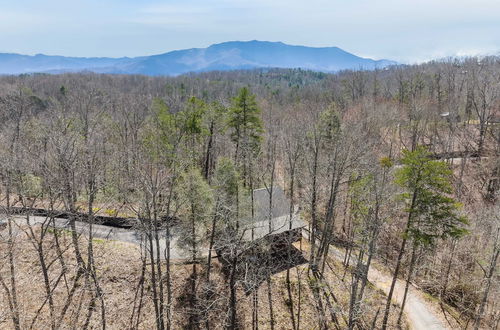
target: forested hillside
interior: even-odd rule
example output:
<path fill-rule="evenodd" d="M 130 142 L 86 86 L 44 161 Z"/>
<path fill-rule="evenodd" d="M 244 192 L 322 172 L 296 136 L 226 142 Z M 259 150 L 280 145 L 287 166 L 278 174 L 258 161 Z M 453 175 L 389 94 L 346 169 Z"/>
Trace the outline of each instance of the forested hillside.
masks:
<path fill-rule="evenodd" d="M 409 326 L 401 306 L 392 303 L 397 278 L 404 286 L 404 297 L 415 287 L 437 308 L 435 312 L 448 328 L 497 329 L 500 321 L 498 259 L 500 252 L 500 57 L 489 57 L 435 62 L 370 71 L 347 71 L 333 74 L 277 69 L 189 74 L 173 78 L 130 75 L 77 74 L 0 76 L 0 163 L 2 220 L 0 230 L 0 328 L 68 328 L 247 329 L 385 329 Z M 253 190 L 263 188 L 271 192 L 281 186 L 289 200 L 289 220 L 297 213 L 306 223 L 301 240 L 291 242 L 300 255 L 294 264 L 289 251 L 280 253 L 269 239 L 245 240 L 245 221 L 255 216 Z M 92 226 L 99 226 L 98 216 L 134 219 L 133 228 L 143 234 L 141 247 L 93 237 Z M 385 292 L 367 277 L 371 269 L 385 271 L 391 278 Z M 67 215 L 67 229 L 55 228 L 56 219 L 62 211 Z M 181 261 L 170 254 L 170 244 L 187 254 Z M 78 222 L 90 223 L 90 231 L 79 231 Z M 46 215 L 34 217 L 33 208 L 48 210 Z M 172 241 L 175 230 L 181 239 Z"/>
<path fill-rule="evenodd" d="M 118 74 L 140 74 L 154 76 L 174 76 L 191 72 L 204 72 L 218 70 L 222 71 L 244 69 L 273 68 L 300 68 L 324 72 L 333 72 L 349 69 L 364 69 L 383 68 L 397 63 L 387 60 L 375 60 L 360 57 L 345 51 L 337 47 L 312 47 L 287 45 L 281 42 L 254 41 L 238 41 L 226 42 L 212 45 L 206 48 L 195 48 L 171 51 L 166 53 L 150 56 L 110 58 L 101 57 L 92 58 L 54 56 L 39 54 L 32 56 L 0 53 L 0 74 L 53 73 L 78 72 L 88 72 Z"/>

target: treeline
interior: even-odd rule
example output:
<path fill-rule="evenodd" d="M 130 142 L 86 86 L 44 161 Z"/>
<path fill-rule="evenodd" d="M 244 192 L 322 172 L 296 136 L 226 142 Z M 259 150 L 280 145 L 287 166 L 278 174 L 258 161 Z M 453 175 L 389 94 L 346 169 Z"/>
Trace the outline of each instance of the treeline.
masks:
<path fill-rule="evenodd" d="M 258 287 L 260 283 L 243 283 L 241 277 L 243 253 L 256 249 L 255 244 L 244 240 L 245 222 L 254 212 L 251 190 L 263 187 L 272 192 L 275 186 L 282 186 L 291 201 L 290 219 L 297 209 L 308 224 L 308 271 L 318 317 L 317 328 L 390 327 L 391 297 L 397 276 L 406 279 L 405 297 L 412 282 L 441 300 L 444 314 L 462 327 L 498 326 L 498 276 L 495 272 L 500 248 L 498 194 L 500 183 L 500 64 L 497 56 L 429 63 L 415 66 L 399 66 L 381 70 L 325 74 L 299 70 L 267 70 L 203 73 L 170 78 L 81 74 L 8 76 L 0 78 L 2 205 L 7 216 L 12 207 L 40 207 L 72 213 L 85 212 L 92 226 L 97 213 L 140 218 L 138 229 L 144 233 L 141 274 L 133 285 L 136 293 L 128 320 L 131 328 L 141 327 L 147 300 L 153 304 L 154 324 L 159 330 L 182 326 L 193 328 L 242 327 L 243 312 L 239 306 L 241 286 Z M 19 227 L 12 216 L 7 217 L 0 271 L 0 279 L 11 324 L 18 329 L 36 325 L 41 311 L 49 311 L 49 327 L 109 325 L 107 295 L 102 291 L 91 230 L 84 245 L 76 229 L 77 218 L 70 218 L 71 239 L 66 246 L 51 229 L 55 219 L 47 217 L 38 232 L 30 226 L 24 231 L 38 251 L 38 266 L 43 276 L 45 295 L 31 320 L 22 315 L 17 296 L 15 235 Z M 367 275 L 374 259 L 389 266 L 395 273 L 385 308 L 366 320 Z M 352 276 L 341 280 L 348 284 L 349 305 L 340 311 L 324 277 L 333 243 L 345 247 L 344 266 Z M 169 250 L 173 229 L 182 231 L 180 246 L 186 251 L 191 267 L 182 314 L 176 307 L 172 284 L 175 275 Z M 286 275 L 289 319 L 294 329 L 301 327 L 301 301 L 294 298 L 289 268 Z M 273 309 L 272 272 L 266 273 L 269 329 L 277 326 Z M 223 285 L 215 273 L 212 258 L 216 251 L 224 256 L 225 266 Z M 257 289 L 253 291 L 252 328 L 259 326 Z M 71 251 L 76 264 L 72 271 L 65 264 L 65 251 Z M 52 295 L 64 285 L 66 292 L 56 303 Z M 400 311 L 395 322 L 403 323 Z M 49 237 L 57 240 L 48 246 Z"/>

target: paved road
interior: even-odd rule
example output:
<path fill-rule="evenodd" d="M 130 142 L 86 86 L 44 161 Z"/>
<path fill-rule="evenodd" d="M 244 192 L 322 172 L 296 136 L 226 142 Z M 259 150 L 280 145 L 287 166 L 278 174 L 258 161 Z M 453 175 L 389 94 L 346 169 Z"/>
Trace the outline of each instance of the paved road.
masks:
<path fill-rule="evenodd" d="M 129 229 L 125 229 L 106 226 L 94 224 L 92 227 L 93 231 L 93 236 L 97 238 L 113 240 L 127 242 L 139 245 L 144 244 L 143 237 L 145 236 L 137 230 Z M 179 235 L 172 235 L 170 253 L 172 259 L 188 259 L 188 256 L 185 250 L 183 250 L 178 247 Z M 90 225 L 85 222 L 75 221 L 75 224 L 77 232 L 88 236 Z M 69 220 L 57 218 L 54 221 L 54 227 L 61 229 L 70 229 Z M 40 225 L 48 221 L 47 217 L 35 216 L 29 216 L 29 223 L 32 225 Z M 25 226 L 28 224 L 26 216 L 16 216 L 13 218 L 17 226 Z M 160 238 L 160 250 L 163 258 L 166 247 L 166 238 Z M 0 223 L 5 223 L 6 219 L 5 215 L 0 215 Z M 202 251 L 201 256 L 207 255 L 207 251 Z M 156 255 L 156 247 L 153 248 L 154 255 Z M 15 231 L 19 232 L 20 228 Z"/>

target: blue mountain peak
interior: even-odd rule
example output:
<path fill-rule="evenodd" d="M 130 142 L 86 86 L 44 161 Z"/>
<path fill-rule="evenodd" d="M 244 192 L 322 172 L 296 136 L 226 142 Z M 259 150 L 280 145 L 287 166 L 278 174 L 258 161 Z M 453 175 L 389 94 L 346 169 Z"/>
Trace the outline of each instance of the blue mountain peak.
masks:
<path fill-rule="evenodd" d="M 0 74 L 15 74 L 39 72 L 54 73 L 88 71 L 100 73 L 139 74 L 152 75 L 177 75 L 190 72 L 200 72 L 218 70 L 230 70 L 264 68 L 299 68 L 324 72 L 333 72 L 349 69 L 368 69 L 381 68 L 397 63 L 386 60 L 375 60 L 359 57 L 336 47 L 311 47 L 290 45 L 280 42 L 250 40 L 252 41 L 232 41 L 214 44 L 206 48 L 195 48 L 168 52 L 163 54 L 130 58 L 126 57 L 116 58 L 93 58 L 54 56 L 39 54 L 32 56 L 13 54 L 0 54 Z"/>

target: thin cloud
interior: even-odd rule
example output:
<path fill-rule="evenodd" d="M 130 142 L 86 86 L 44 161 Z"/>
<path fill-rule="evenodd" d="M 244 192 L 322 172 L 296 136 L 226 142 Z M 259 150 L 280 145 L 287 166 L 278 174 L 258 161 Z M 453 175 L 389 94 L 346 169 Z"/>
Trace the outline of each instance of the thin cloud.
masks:
<path fill-rule="evenodd" d="M 308 46 L 337 46 L 356 54 L 377 59 L 387 58 L 405 62 L 414 62 L 439 57 L 465 54 L 472 55 L 481 52 L 496 53 L 500 48 L 500 0 L 490 0 L 312 0 L 308 1 L 298 0 L 172 0 L 168 1 L 150 0 L 137 1 L 133 0 L 77 0 L 69 2 L 61 0 L 47 0 L 42 3 L 34 0 L 0 1 L 0 44 L 3 50 L 30 53 L 42 52 L 78 56 L 135 56 L 165 52 L 176 49 L 207 46 L 214 43 L 230 40 L 268 40 Z"/>

